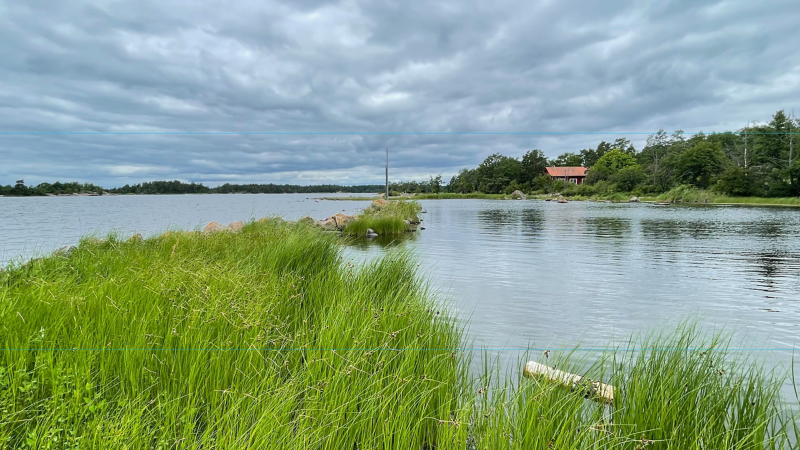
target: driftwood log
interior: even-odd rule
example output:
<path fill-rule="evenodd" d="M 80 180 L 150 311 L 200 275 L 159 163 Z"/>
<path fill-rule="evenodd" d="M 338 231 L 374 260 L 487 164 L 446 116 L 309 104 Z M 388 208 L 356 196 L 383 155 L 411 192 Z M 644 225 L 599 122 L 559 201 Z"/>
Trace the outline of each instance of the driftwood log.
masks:
<path fill-rule="evenodd" d="M 567 387 L 574 391 L 582 392 L 585 397 L 589 398 L 609 404 L 613 403 L 615 391 L 614 386 L 595 381 L 585 377 L 565 372 L 530 360 L 525 366 L 524 371 L 524 376 L 529 378 L 542 377 Z"/>

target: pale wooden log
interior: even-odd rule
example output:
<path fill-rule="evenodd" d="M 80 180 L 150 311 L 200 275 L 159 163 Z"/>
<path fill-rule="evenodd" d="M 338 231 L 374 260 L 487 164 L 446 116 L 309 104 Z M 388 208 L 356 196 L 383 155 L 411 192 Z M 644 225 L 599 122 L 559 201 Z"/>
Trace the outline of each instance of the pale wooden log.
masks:
<path fill-rule="evenodd" d="M 565 372 L 530 360 L 525 366 L 523 373 L 525 377 L 531 378 L 536 377 L 544 377 L 552 381 L 568 387 L 573 390 L 580 390 L 588 398 L 604 402 L 609 404 L 613 403 L 615 387 L 577 375 Z"/>

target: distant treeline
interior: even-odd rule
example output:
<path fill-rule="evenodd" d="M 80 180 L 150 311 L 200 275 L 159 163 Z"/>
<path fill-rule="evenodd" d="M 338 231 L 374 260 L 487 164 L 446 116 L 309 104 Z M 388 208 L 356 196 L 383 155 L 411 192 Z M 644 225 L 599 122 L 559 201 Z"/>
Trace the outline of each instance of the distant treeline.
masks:
<path fill-rule="evenodd" d="M 360 185 L 356 186 L 322 185 L 303 186 L 295 185 L 257 184 L 236 185 L 227 183 L 217 187 L 211 188 L 200 183 L 186 183 L 178 181 L 156 181 L 124 186 L 118 188 L 106 189 L 96 185 L 88 183 L 81 184 L 76 182 L 64 183 L 58 182 L 52 183 L 44 183 L 34 186 L 26 186 L 24 180 L 17 180 L 14 185 L 0 186 L 0 195 L 9 196 L 38 196 L 68 194 L 141 194 L 145 195 L 162 194 L 245 193 L 331 193 L 336 192 L 359 193 L 374 193 L 383 191 L 384 185 Z"/>
<path fill-rule="evenodd" d="M 769 123 L 752 125 L 733 132 L 697 134 L 687 138 L 680 130 L 669 135 L 662 130 L 648 138 L 646 145 L 639 153 L 627 139 L 621 138 L 610 143 L 603 141 L 594 149 L 585 149 L 575 153 L 566 153 L 553 160 L 548 160 L 540 150 L 531 150 L 520 159 L 497 154 L 487 157 L 477 168 L 460 170 L 444 188 L 447 192 L 462 193 L 510 193 L 517 189 L 527 192 L 575 191 L 574 194 L 586 195 L 631 192 L 642 194 L 663 193 L 677 186 L 686 185 L 734 196 L 783 197 L 800 196 L 800 162 L 797 158 L 796 149 L 800 135 L 800 120 L 790 118 L 782 111 L 777 111 Z M 564 186 L 563 182 L 551 180 L 544 172 L 546 166 L 583 166 L 589 169 L 583 186 Z M 440 188 L 432 177 L 430 182 L 416 183 L 417 192 L 436 192 Z"/>

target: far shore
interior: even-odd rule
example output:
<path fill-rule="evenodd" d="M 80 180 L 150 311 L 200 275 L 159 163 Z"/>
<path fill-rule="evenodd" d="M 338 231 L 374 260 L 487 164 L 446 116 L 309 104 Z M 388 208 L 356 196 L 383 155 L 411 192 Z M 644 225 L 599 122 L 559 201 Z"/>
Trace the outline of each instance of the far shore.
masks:
<path fill-rule="evenodd" d="M 470 193 L 466 194 L 455 193 L 428 194 L 407 194 L 399 196 L 389 196 L 391 200 L 411 199 L 416 200 L 482 199 L 489 200 L 535 200 L 544 201 L 562 198 L 569 202 L 576 201 L 604 202 L 609 203 L 638 203 L 680 205 L 690 205 L 745 206 L 761 206 L 800 207 L 800 198 L 792 197 L 773 198 L 763 197 L 742 197 L 716 196 L 703 192 L 699 197 L 686 199 L 682 198 L 671 198 L 669 192 L 658 196 L 636 196 L 631 193 L 619 193 L 607 195 L 594 195 L 589 197 L 554 194 L 532 194 L 523 199 L 510 197 L 512 195 L 502 194 Z M 347 197 L 320 197 L 316 200 L 345 201 L 372 201 L 377 197 L 355 196 Z"/>

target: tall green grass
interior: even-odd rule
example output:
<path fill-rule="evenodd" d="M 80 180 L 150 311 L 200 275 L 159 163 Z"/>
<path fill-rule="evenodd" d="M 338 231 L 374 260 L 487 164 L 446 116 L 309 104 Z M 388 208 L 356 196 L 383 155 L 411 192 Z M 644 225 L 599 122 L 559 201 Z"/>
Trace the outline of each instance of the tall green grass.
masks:
<path fill-rule="evenodd" d="M 778 206 L 800 206 L 800 198 L 795 197 L 783 198 L 749 197 L 735 197 L 716 194 L 710 191 L 698 189 L 687 185 L 682 185 L 656 197 L 657 200 L 664 201 L 686 203 L 736 204 Z"/>
<path fill-rule="evenodd" d="M 216 233 L 207 237 L 197 233 L 172 233 L 145 241 L 85 240 L 69 255 L 56 255 L 6 270 L 0 277 L 0 448 L 423 448 L 441 448 L 438 420 L 458 415 L 467 376 L 463 356 L 447 350 L 425 351 L 412 349 L 451 349 L 459 346 L 460 332 L 434 309 L 407 256 L 397 253 L 360 268 L 342 261 L 336 241 L 311 227 L 273 222 L 248 224 L 240 234 Z"/>
<path fill-rule="evenodd" d="M 272 221 L 248 223 L 240 233 L 171 232 L 148 240 L 83 240 L 76 250 L 7 268 L 0 277 L 0 448 L 198 448 L 437 449 L 789 449 L 785 432 L 793 423 L 781 409 L 779 390 L 783 377 L 725 353 L 726 341 L 705 338 L 692 326 L 630 342 L 629 346 L 651 349 L 639 352 L 611 349 L 594 361 L 554 352 L 547 363 L 614 384 L 618 393 L 612 406 L 604 406 L 544 380 L 504 375 L 486 365 L 483 374 L 471 375 L 460 328 L 437 305 L 408 255 L 395 252 L 361 266 L 343 260 L 336 239 L 310 225 Z"/>
<path fill-rule="evenodd" d="M 419 223 L 419 214 L 422 206 L 416 201 L 392 200 L 384 204 L 374 203 L 368 207 L 354 220 L 345 224 L 342 229 L 343 235 L 360 236 L 366 236 L 368 228 L 380 235 L 398 235 L 412 230 L 411 226 Z"/>

